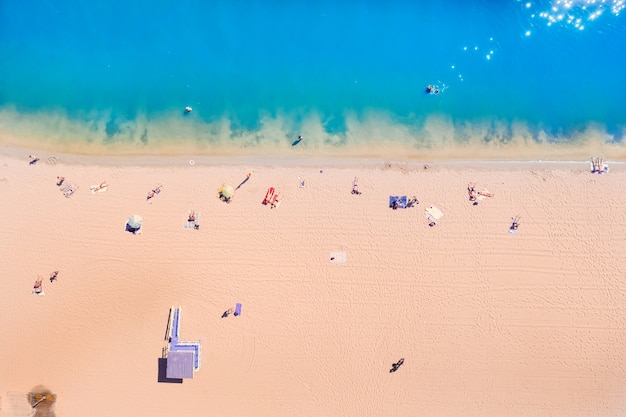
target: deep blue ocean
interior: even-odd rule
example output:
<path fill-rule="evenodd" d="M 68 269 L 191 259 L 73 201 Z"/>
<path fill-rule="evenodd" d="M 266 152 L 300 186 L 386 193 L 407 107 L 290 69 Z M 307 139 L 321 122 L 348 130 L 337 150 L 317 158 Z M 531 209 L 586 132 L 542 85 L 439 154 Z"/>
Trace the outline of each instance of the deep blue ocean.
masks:
<path fill-rule="evenodd" d="M 519 1 L 513 0 L 431 1 L 295 1 L 283 0 L 245 1 L 181 0 L 176 2 L 97 0 L 1 0 L 0 9 L 0 130 L 17 136 L 33 134 L 54 137 L 61 141 L 122 142 L 144 146 L 161 141 L 193 140 L 216 146 L 241 141 L 247 146 L 290 145 L 297 135 L 332 146 L 358 143 L 360 136 L 396 141 L 419 147 L 424 138 L 434 143 L 439 136 L 452 141 L 507 142 L 517 138 L 554 142 L 580 140 L 581 135 L 594 135 L 608 142 L 623 142 L 626 130 L 626 15 L 623 1 Z M 439 94 L 425 93 L 430 84 Z M 189 115 L 183 111 L 187 105 L 194 109 Z"/>

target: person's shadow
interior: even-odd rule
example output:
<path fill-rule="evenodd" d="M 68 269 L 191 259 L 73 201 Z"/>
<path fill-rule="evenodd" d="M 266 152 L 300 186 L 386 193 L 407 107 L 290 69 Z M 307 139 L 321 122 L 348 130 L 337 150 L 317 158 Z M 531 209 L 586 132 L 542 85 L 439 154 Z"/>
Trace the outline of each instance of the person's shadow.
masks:
<path fill-rule="evenodd" d="M 399 368 L 404 362 L 404 358 L 402 358 L 397 362 L 392 364 L 392 367 L 389 372 L 391 373 L 396 372 Z"/>

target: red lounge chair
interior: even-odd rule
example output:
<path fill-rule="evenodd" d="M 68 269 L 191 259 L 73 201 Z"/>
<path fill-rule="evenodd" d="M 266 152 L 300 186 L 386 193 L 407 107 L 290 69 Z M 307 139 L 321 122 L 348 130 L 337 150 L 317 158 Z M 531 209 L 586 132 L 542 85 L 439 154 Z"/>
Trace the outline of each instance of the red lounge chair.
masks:
<path fill-rule="evenodd" d="M 266 205 L 270 203 L 272 200 L 274 196 L 275 190 L 276 189 L 272 187 L 270 188 L 269 188 L 263 201 L 262 204 Z"/>

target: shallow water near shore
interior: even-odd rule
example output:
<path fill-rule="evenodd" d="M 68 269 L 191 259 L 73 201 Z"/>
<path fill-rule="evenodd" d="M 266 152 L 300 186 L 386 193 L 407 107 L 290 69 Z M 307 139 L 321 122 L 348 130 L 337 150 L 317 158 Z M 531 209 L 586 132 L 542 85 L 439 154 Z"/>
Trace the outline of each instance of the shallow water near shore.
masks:
<path fill-rule="evenodd" d="M 97 7 L 88 2 L 61 1 L 42 5 L 10 0 L 3 3 L 0 18 L 0 52 L 6 58 L 0 68 L 0 135 L 4 143 L 74 153 L 101 154 L 144 154 L 199 153 L 207 155 L 253 155 L 298 153 L 311 156 L 407 154 L 413 156 L 447 155 L 452 158 L 496 153 L 498 158 L 586 155 L 590 151 L 621 159 L 626 121 L 626 77 L 615 69 L 625 66 L 626 27 L 622 1 L 574 1 L 568 6 L 559 1 L 519 2 L 436 2 L 427 6 L 402 0 L 385 6 L 369 0 L 354 3 L 252 2 L 243 7 L 239 3 L 186 1 L 171 7 L 141 1 L 131 4 L 112 2 Z M 426 86 L 433 84 L 440 94 L 426 94 Z M 300 133 L 306 140 L 293 146 Z"/>

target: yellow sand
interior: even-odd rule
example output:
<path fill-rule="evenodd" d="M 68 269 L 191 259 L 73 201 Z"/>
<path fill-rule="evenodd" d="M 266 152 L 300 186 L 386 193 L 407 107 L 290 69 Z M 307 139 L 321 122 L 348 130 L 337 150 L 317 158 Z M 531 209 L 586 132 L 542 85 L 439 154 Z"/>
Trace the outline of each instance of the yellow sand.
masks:
<path fill-rule="evenodd" d="M 0 156 L 0 304 L 4 309 L 0 327 L 0 416 L 11 416 L 10 398 L 41 384 L 57 395 L 56 415 L 101 417 L 150 416 L 324 417 L 347 416 L 530 417 L 623 416 L 626 406 L 626 172 L 621 164 L 613 164 L 609 175 L 590 175 L 587 164 L 433 164 L 429 166 L 351 160 L 347 162 L 240 160 L 235 165 L 200 159 L 191 167 L 186 159 L 142 160 L 121 163 L 58 157 L 56 165 L 46 164 L 46 157 L 33 167 L 24 156 Z M 181 340 L 202 340 L 203 357 L 200 371 L 181 385 L 157 383 L 157 372 L 170 306 L 182 308 Z M 235 187 L 251 172 L 255 173 L 228 205 L 216 198 L 216 189 L 224 182 Z M 417 195 L 420 203 L 412 209 L 389 210 L 388 195 Z M 495 194 L 473 207 L 467 199 L 466 185 L 471 181 Z M 124 232 L 125 220 L 134 213 L 144 217 L 143 233 L 135 236 Z M 71 198 L 64 198 L 55 183 L 59 174 L 81 187 Z M 432 203 L 445 213 L 436 227 L 429 229 L 423 210 Z M 277 210 L 261 204 L 270 185 L 285 197 Z M 183 228 L 189 210 L 199 211 L 200 230 Z M 43 275 L 45 297 L 31 294 L 36 276 Z M 222 312 L 242 302 L 242 316 L 221 318 Z M 522 216 L 518 236 L 507 233 L 513 215 Z M 331 251 L 347 252 L 346 264 L 330 263 Z M 145 196 L 156 184 L 163 184 L 162 192 L 148 203 Z M 91 194 L 88 186 L 108 182 L 108 192 Z M 361 195 L 351 195 L 353 177 L 358 176 Z M 388 371 L 400 357 L 406 360 L 395 374 Z M 61 270 L 55 283 L 46 279 L 53 270 Z M 299 177 L 306 177 L 306 188 L 299 188 Z"/>

